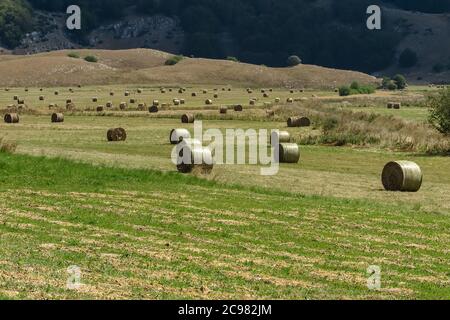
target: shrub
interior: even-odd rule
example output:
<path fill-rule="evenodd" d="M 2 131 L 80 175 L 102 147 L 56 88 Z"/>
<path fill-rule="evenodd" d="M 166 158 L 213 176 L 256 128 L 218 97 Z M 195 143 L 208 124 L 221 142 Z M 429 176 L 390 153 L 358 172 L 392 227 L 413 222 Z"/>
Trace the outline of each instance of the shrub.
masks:
<path fill-rule="evenodd" d="M 180 55 L 175 55 L 177 56 L 172 56 L 172 57 L 166 60 L 165 65 L 170 66 L 176 65 L 178 63 L 182 60 L 183 60 L 184 57 Z"/>
<path fill-rule="evenodd" d="M 429 108 L 429 121 L 438 131 L 447 135 L 450 135 L 450 89 L 448 88 L 441 91 L 438 95 L 430 96 L 428 99 L 427 104 Z"/>
<path fill-rule="evenodd" d="M 88 56 L 87 56 L 83 59 L 88 62 L 94 63 L 98 62 L 98 58 L 94 56 L 90 55 Z"/>
<path fill-rule="evenodd" d="M 360 88 L 360 86 L 358 82 L 356 81 L 354 81 L 350 86 L 351 89 L 354 90 L 359 90 Z"/>
<path fill-rule="evenodd" d="M 343 86 L 339 88 L 339 95 L 342 96 L 349 96 L 351 93 L 351 88 L 347 86 Z"/>
<path fill-rule="evenodd" d="M 229 61 L 235 62 L 239 62 L 239 61 L 236 57 L 230 56 L 228 56 L 227 59 Z"/>
<path fill-rule="evenodd" d="M 80 57 L 79 53 L 75 52 L 72 52 L 67 55 L 67 56 L 71 58 L 79 59 Z"/>
<path fill-rule="evenodd" d="M 299 56 L 293 55 L 289 57 L 288 56 L 287 62 L 287 66 L 289 67 L 293 67 L 301 64 L 302 62 L 302 61 Z"/>
<path fill-rule="evenodd" d="M 412 50 L 408 48 L 401 53 L 401 54 L 399 58 L 399 66 L 402 68 L 410 68 L 416 65 L 418 61 L 418 58 L 416 53 Z"/>

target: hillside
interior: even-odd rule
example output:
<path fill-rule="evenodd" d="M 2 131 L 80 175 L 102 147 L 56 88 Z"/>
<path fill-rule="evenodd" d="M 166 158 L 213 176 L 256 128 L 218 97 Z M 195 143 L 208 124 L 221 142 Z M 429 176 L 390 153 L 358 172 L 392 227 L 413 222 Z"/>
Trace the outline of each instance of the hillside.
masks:
<path fill-rule="evenodd" d="M 273 68 L 223 60 L 202 59 L 186 58 L 174 66 L 166 66 L 165 61 L 172 55 L 164 52 L 148 49 L 133 49 L 129 50 L 77 50 L 81 57 L 88 55 L 95 55 L 100 60 L 96 63 L 90 63 L 83 60 L 68 57 L 69 51 L 60 51 L 30 55 L 0 55 L 0 86 L 8 87 L 23 86 L 66 86 L 104 84 L 125 84 L 180 85 L 184 83 L 195 84 L 226 84 L 242 86 L 299 88 L 306 87 L 318 88 L 323 87 L 333 87 L 348 84 L 354 80 L 364 83 L 376 83 L 376 78 L 362 73 L 325 68 L 311 65 L 303 65 L 291 68 Z"/>

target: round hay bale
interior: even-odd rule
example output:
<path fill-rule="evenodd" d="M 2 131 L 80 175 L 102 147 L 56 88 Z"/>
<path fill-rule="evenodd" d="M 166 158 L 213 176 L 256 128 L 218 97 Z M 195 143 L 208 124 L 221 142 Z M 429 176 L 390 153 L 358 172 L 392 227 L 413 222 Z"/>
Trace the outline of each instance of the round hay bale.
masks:
<path fill-rule="evenodd" d="M 291 139 L 290 133 L 286 131 L 279 131 L 279 132 L 275 134 L 279 137 L 278 138 L 279 143 L 289 143 Z M 271 137 L 271 145 L 272 143 L 272 135 Z"/>
<path fill-rule="evenodd" d="M 309 127 L 311 124 L 311 122 L 309 118 L 305 117 L 289 117 L 287 123 L 288 127 Z"/>
<path fill-rule="evenodd" d="M 129 91 L 125 91 L 124 94 L 125 98 L 126 97 L 130 96 L 130 92 Z"/>
<path fill-rule="evenodd" d="M 19 115 L 16 113 L 6 113 L 4 117 L 4 122 L 10 124 L 19 123 Z"/>
<path fill-rule="evenodd" d="M 25 92 L 28 92 L 30 90 L 27 88 L 25 88 Z"/>
<path fill-rule="evenodd" d="M 8 92 L 9 92 L 10 89 L 9 88 L 5 88 L 5 91 Z"/>
<path fill-rule="evenodd" d="M 141 94 L 143 91 L 143 89 L 138 88 L 137 91 L 138 94 Z"/>
<path fill-rule="evenodd" d="M 388 102 L 387 107 L 389 109 L 393 109 L 394 102 Z"/>
<path fill-rule="evenodd" d="M 69 88 L 69 92 L 72 93 L 74 93 L 74 90 L 71 88 Z"/>
<path fill-rule="evenodd" d="M 97 97 L 93 97 L 92 100 L 92 102 L 95 102 L 93 103 L 98 102 L 98 98 Z"/>
<path fill-rule="evenodd" d="M 293 94 L 294 92 L 294 90 L 290 90 L 290 93 Z"/>
<path fill-rule="evenodd" d="M 60 92 L 56 91 L 55 90 L 54 95 L 59 95 L 59 93 Z"/>
<path fill-rule="evenodd" d="M 213 103 L 214 102 L 210 99 L 207 99 L 205 102 L 206 105 L 212 105 Z"/>
<path fill-rule="evenodd" d="M 139 103 L 138 106 L 138 111 L 144 111 L 146 108 L 147 107 L 145 103 Z"/>
<path fill-rule="evenodd" d="M 228 110 L 228 108 L 226 107 L 220 107 L 219 109 L 219 113 L 222 114 L 226 114 Z"/>
<path fill-rule="evenodd" d="M 66 102 L 66 104 L 72 103 L 72 99 L 67 99 Z"/>
<path fill-rule="evenodd" d="M 393 105 L 393 109 L 396 109 L 397 110 L 401 108 L 401 103 L 394 103 Z"/>
<path fill-rule="evenodd" d="M 275 103 L 280 103 L 281 99 L 277 97 L 276 99 L 275 97 Z"/>
<path fill-rule="evenodd" d="M 160 104 L 158 100 L 153 100 L 153 101 L 152 105 L 157 107 L 158 105 L 159 107 L 159 103 Z"/>
<path fill-rule="evenodd" d="M 39 100 L 42 101 L 46 100 L 45 99 L 45 97 L 41 95 L 40 97 L 39 95 Z"/>
<path fill-rule="evenodd" d="M 180 104 L 180 100 L 178 99 L 173 99 L 173 102 L 175 106 L 181 105 Z"/>
<path fill-rule="evenodd" d="M 204 148 L 199 140 L 193 139 L 185 139 L 178 144 L 177 149 L 178 160 L 177 169 L 180 173 L 190 173 L 195 170 L 203 174 L 208 174 L 212 171 L 213 167 L 213 158 L 211 150 L 208 148 Z"/>
<path fill-rule="evenodd" d="M 193 114 L 183 114 L 181 118 L 182 123 L 194 123 L 195 119 L 195 115 Z"/>
<path fill-rule="evenodd" d="M 150 107 L 149 110 L 150 113 L 157 113 L 159 110 L 158 106 L 153 105 L 153 106 Z"/>
<path fill-rule="evenodd" d="M 51 122 L 54 123 L 60 123 L 64 122 L 64 115 L 61 113 L 53 113 L 51 117 Z"/>
<path fill-rule="evenodd" d="M 119 106 L 120 110 L 125 110 L 127 107 L 128 106 L 126 102 L 121 102 Z"/>
<path fill-rule="evenodd" d="M 16 101 L 20 98 L 16 95 L 14 95 L 13 98 L 14 101 Z"/>
<path fill-rule="evenodd" d="M 177 144 L 184 140 L 185 139 L 190 139 L 190 132 L 186 129 L 172 129 L 170 133 L 169 140 L 171 144 Z"/>
<path fill-rule="evenodd" d="M 132 98 L 131 98 L 129 102 L 131 103 L 129 104 L 135 104 L 136 103 L 136 99 Z"/>
<path fill-rule="evenodd" d="M 183 105 L 185 104 L 185 99 L 180 99 L 180 104 Z"/>
<path fill-rule="evenodd" d="M 182 94 L 184 92 L 182 88 L 181 87 L 178 91 L 179 94 Z"/>
<path fill-rule="evenodd" d="M 110 142 L 126 141 L 127 135 L 126 130 L 122 128 L 112 128 L 114 129 L 109 129 L 107 133 L 107 140 Z"/>
<path fill-rule="evenodd" d="M 108 108 L 112 108 L 113 107 L 113 103 L 110 101 L 109 100 L 106 104 L 107 109 Z"/>
<path fill-rule="evenodd" d="M 234 105 L 234 111 L 237 112 L 242 112 L 243 110 L 243 106 L 241 105 Z"/>
<path fill-rule="evenodd" d="M 423 179 L 423 175 L 420 167 L 416 163 L 409 161 L 396 161 L 387 163 L 385 166 L 382 173 L 382 183 L 386 191 L 392 191 L 415 192 L 420 190 L 422 183 Z"/>
<path fill-rule="evenodd" d="M 269 94 L 265 93 L 263 95 L 264 98 L 269 98 Z"/>
<path fill-rule="evenodd" d="M 209 91 L 205 89 L 201 92 L 203 92 L 203 94 L 207 94 L 208 92 Z"/>
<path fill-rule="evenodd" d="M 286 102 L 289 103 L 293 103 L 294 102 L 293 98 L 287 98 Z"/>
<path fill-rule="evenodd" d="M 196 97 L 197 95 L 198 94 L 194 92 L 190 95 L 193 97 Z"/>
<path fill-rule="evenodd" d="M 165 95 L 166 91 L 165 89 L 161 89 L 160 91 L 163 95 L 164 93 Z"/>
<path fill-rule="evenodd" d="M 213 98 L 217 99 L 218 98 L 219 98 L 218 94 L 214 94 Z"/>
<path fill-rule="evenodd" d="M 17 102 L 19 104 L 23 104 L 21 105 L 25 104 L 25 100 L 23 99 L 18 99 Z"/>
<path fill-rule="evenodd" d="M 112 91 L 110 92 L 110 96 L 114 96 L 115 93 Z"/>
<path fill-rule="evenodd" d="M 104 107 L 102 106 L 97 106 L 96 111 L 99 112 L 103 112 L 104 111 Z"/>
<path fill-rule="evenodd" d="M 298 145 L 294 143 L 280 143 L 279 148 L 279 157 L 280 163 L 298 163 L 300 159 L 300 150 Z"/>
<path fill-rule="evenodd" d="M 249 104 L 253 106 L 256 104 L 256 101 L 252 99 L 249 101 Z"/>
<path fill-rule="evenodd" d="M 55 108 L 58 106 L 56 104 L 52 103 L 48 105 L 48 108 L 51 109 Z"/>

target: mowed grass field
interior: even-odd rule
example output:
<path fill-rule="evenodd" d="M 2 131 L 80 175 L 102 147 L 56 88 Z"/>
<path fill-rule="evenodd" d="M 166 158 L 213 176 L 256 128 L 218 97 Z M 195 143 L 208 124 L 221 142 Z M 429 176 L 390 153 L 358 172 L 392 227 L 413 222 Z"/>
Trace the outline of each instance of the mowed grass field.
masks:
<path fill-rule="evenodd" d="M 18 145 L 15 155 L 0 152 L 0 297 L 7 299 L 24 298 L 141 298 L 310 299 L 390 299 L 450 299 L 450 162 L 448 157 L 433 157 L 372 149 L 338 148 L 319 146 L 301 146 L 301 161 L 297 164 L 282 164 L 279 174 L 273 177 L 259 176 L 259 166 L 216 166 L 209 177 L 178 174 L 170 159 L 169 133 L 171 129 L 180 127 L 192 129 L 192 125 L 182 125 L 178 115 L 187 110 L 218 114 L 217 109 L 203 107 L 201 88 L 191 88 L 201 96 L 184 106 L 171 108 L 157 115 L 134 111 L 99 114 L 79 111 L 67 115 L 63 124 L 50 124 L 48 102 L 28 106 L 33 112 L 22 113 L 20 123 L 14 125 L 0 124 L 0 138 Z M 401 159 L 413 160 L 420 165 L 424 173 L 424 185 L 417 194 L 384 192 L 380 180 L 381 170 L 386 162 Z M 242 116 L 230 112 L 222 121 L 218 115 L 203 122 L 204 128 L 281 129 L 290 131 L 294 138 L 314 128 L 287 128 L 285 123 L 251 116 L 266 109 L 261 102 Z M 73 99 L 78 108 L 89 107 L 109 101 L 109 88 L 75 88 Z M 292 96 L 336 98 L 334 92 L 300 92 L 275 91 L 267 100 Z M 77 291 L 66 288 L 67 268 L 73 265 L 80 267 L 82 285 Z M 381 290 L 367 289 L 367 268 L 372 265 L 381 266 Z M 249 94 L 234 89 L 223 93 L 223 104 L 245 104 Z M 111 143 L 106 142 L 106 130 L 115 127 L 124 127 L 128 133 L 127 142 Z M 150 103 L 154 99 L 169 102 L 171 96 L 182 98 L 177 92 L 163 97 L 156 88 L 144 88 L 145 102 Z M 2 103 L 10 96 L 23 89 L 13 89 L 0 95 Z M 404 108 L 401 113 L 412 122 L 417 117 Z M 54 103 L 65 104 L 64 88 Z M 30 88 L 28 102 L 39 90 Z M 99 96 L 98 104 L 89 102 L 92 96 Z M 214 94 L 213 88 L 208 88 L 207 99 Z M 387 112 L 380 101 L 378 111 Z M 258 89 L 252 96 L 263 96 Z"/>

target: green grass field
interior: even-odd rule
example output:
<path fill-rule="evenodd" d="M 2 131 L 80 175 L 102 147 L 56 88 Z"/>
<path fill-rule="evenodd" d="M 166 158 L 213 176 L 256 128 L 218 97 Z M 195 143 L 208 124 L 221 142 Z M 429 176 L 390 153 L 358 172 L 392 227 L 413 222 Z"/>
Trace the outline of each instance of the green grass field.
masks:
<path fill-rule="evenodd" d="M 211 115 L 218 111 L 203 107 L 201 93 L 197 100 L 188 101 L 186 106 L 153 116 L 145 112 L 109 112 L 104 116 L 89 112 L 67 113 L 64 124 L 51 124 L 47 104 L 28 106 L 34 112 L 23 112 L 19 125 L 0 124 L 0 136 L 4 141 L 17 143 L 16 154 L 0 153 L 0 297 L 5 299 L 100 298 L 175 299 L 179 298 L 234 299 L 450 299 L 450 158 L 368 148 L 301 146 L 301 161 L 297 164 L 282 164 L 279 174 L 272 177 L 259 176 L 259 166 L 216 166 L 210 176 L 180 175 L 170 160 L 169 131 L 174 128 L 193 126 L 180 124 L 179 114 L 186 110 L 198 110 Z M 424 172 L 424 183 L 419 193 L 393 193 L 384 191 L 380 180 L 381 170 L 386 162 L 400 159 L 416 161 Z M 204 121 L 204 128 L 281 129 L 289 131 L 295 140 L 315 129 L 303 128 L 286 128 L 285 122 L 268 120 L 254 114 L 266 111 L 260 105 L 239 115 L 231 113 L 221 121 L 218 115 Z M 83 106 L 90 107 L 89 100 L 99 90 L 100 105 L 110 92 L 104 88 L 82 88 L 83 94 L 75 92 L 75 104 L 79 98 Z M 372 265 L 381 266 L 381 290 L 367 289 L 367 268 Z M 79 290 L 67 290 L 68 266 L 77 265 L 83 271 Z M 106 142 L 106 130 L 115 127 L 125 127 L 128 133 L 127 142 L 111 143 Z M 397 116 L 413 121 L 422 121 L 424 115 L 418 107 L 402 108 Z M 246 103 L 247 93 L 223 93 L 225 104 Z M 5 103 L 9 96 L 24 89 L 13 89 L 0 95 L 0 103 Z M 371 112 L 387 112 L 380 102 L 380 107 L 360 108 Z M 142 100 L 163 99 L 158 90 Z M 291 93 L 280 91 L 270 95 L 285 99 Z M 317 91 L 318 96 L 334 95 Z M 293 94 L 311 96 L 314 92 Z"/>

